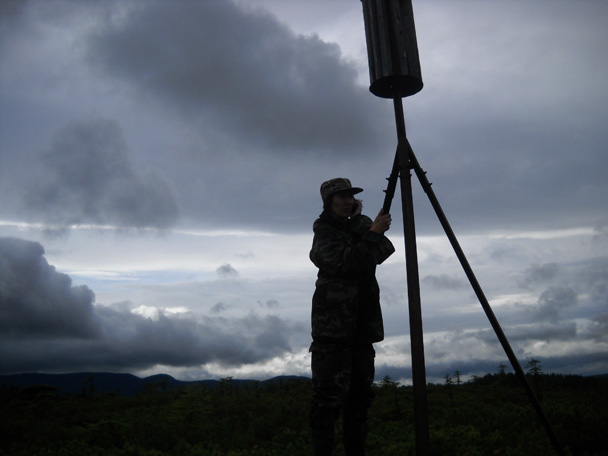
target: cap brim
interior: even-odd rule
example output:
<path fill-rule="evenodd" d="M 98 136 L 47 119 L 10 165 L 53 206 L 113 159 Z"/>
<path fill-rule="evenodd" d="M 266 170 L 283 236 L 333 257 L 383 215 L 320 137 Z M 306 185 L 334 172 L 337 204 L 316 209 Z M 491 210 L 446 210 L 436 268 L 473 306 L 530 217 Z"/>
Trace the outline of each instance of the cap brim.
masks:
<path fill-rule="evenodd" d="M 353 195 L 360 193 L 364 191 L 362 188 L 356 187 L 350 187 L 352 188 L 343 189 L 339 189 L 335 191 L 328 194 L 327 196 L 342 192 L 348 192 Z"/>
<path fill-rule="evenodd" d="M 350 187 L 352 188 L 343 189 L 339 189 L 327 194 L 325 197 L 324 202 L 325 202 L 328 197 L 335 194 L 340 192 L 344 192 L 348 191 L 351 195 L 354 195 L 360 193 L 364 191 L 362 188 L 356 187 Z"/>

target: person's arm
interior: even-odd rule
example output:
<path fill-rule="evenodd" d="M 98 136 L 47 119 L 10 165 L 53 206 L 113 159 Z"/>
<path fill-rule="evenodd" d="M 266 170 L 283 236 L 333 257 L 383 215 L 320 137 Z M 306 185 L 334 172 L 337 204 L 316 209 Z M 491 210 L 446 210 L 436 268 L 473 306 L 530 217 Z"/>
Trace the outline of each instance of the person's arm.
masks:
<path fill-rule="evenodd" d="M 361 235 L 363 240 L 371 243 L 370 249 L 375 260 L 375 264 L 381 264 L 395 251 L 394 247 L 388 238 L 384 237 L 384 233 L 389 230 L 392 219 L 390 214 L 383 214 L 383 210 L 381 209 L 373 223 L 369 217 L 362 215 L 353 219 L 353 229 Z"/>
<path fill-rule="evenodd" d="M 367 269 L 371 268 L 376 264 L 374 255 L 370 249 L 370 242 L 366 241 L 354 242 L 343 234 L 327 226 L 323 226 L 316 229 L 310 254 L 311 261 L 323 272 L 332 275 L 347 277 Z"/>
<path fill-rule="evenodd" d="M 391 214 L 384 214 L 381 208 L 373 223 L 370 230 L 379 234 L 384 235 L 385 232 L 389 230 L 392 221 Z"/>

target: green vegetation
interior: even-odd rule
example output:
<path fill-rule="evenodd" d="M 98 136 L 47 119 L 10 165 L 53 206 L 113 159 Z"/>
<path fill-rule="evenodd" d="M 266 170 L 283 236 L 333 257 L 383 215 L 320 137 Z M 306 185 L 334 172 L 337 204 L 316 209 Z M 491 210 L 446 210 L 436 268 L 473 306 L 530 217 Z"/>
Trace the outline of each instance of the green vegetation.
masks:
<path fill-rule="evenodd" d="M 241 384 L 226 378 L 214 390 L 197 385 L 171 390 L 160 384 L 132 398 L 114 393 L 95 394 L 84 389 L 81 395 L 61 395 L 51 388 L 0 389 L 0 455 L 59 456 L 105 455 L 196 456 L 288 456 L 310 455 L 308 428 L 308 406 L 311 392 L 309 380 L 294 378 L 267 384 Z M 447 375 L 445 385 L 428 384 L 429 424 L 433 455 L 446 456 L 515 456 L 555 454 L 546 435 L 515 376 L 502 372 L 462 383 L 459 373 Z M 535 371 L 530 378 L 542 397 L 543 408 L 570 456 L 608 456 L 608 378 L 550 375 Z M 401 386 L 387 377 L 375 387 L 377 395 L 370 417 L 369 456 L 413 456 L 415 443 L 412 388 Z M 337 447 L 336 456 L 343 455 L 342 447 Z"/>

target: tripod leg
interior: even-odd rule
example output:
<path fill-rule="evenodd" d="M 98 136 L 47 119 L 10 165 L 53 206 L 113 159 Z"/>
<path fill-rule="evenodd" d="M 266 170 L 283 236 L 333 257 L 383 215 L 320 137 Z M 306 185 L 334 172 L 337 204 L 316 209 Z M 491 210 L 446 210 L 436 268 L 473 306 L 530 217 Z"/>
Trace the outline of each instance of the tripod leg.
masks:
<path fill-rule="evenodd" d="M 408 140 L 404 137 L 404 143 L 407 147 L 410 159 L 410 165 L 415 172 L 437 215 L 442 226 L 480 302 L 517 376 L 525 390 L 531 403 L 535 410 L 557 454 L 565 456 L 564 450 L 549 422 L 537 398 L 525 376 L 524 372 L 503 331 L 476 277 L 452 229 L 426 176 L 419 164 Z"/>
<path fill-rule="evenodd" d="M 409 317 L 410 323 L 410 331 L 412 366 L 412 376 L 414 395 L 414 412 L 415 420 L 416 456 L 430 456 L 430 439 L 428 421 L 428 410 L 426 386 L 426 371 L 425 364 L 421 304 L 415 227 L 413 199 L 412 193 L 409 148 L 406 136 L 404 115 L 401 97 L 395 89 L 394 102 L 398 141 L 396 161 L 399 161 L 399 169 L 404 230 Z"/>

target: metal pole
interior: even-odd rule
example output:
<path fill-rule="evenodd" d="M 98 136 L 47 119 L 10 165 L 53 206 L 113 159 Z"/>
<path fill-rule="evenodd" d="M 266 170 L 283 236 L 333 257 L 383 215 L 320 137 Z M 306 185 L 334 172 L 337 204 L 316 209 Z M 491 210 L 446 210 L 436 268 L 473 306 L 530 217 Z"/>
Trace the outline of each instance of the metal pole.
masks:
<path fill-rule="evenodd" d="M 406 134 L 402 100 L 397 88 L 394 88 L 394 103 L 398 140 L 397 152 L 400 170 L 400 182 L 404 230 L 409 314 L 413 382 L 416 448 L 416 456 L 430 456 L 430 439 L 428 425 L 428 415 L 423 335 L 419 277 L 412 191 L 410 170 L 411 166 L 411 159 Z"/>
<path fill-rule="evenodd" d="M 517 376 L 525 390 L 531 403 L 535 410 L 556 452 L 561 456 L 565 456 L 564 450 L 557 436 L 551 426 L 534 392 L 526 378 L 525 374 L 502 329 L 469 263 L 446 217 L 426 175 L 420 166 L 408 140 L 404 136 L 403 145 L 409 157 L 409 164 L 416 174 L 435 211 L 444 230 L 480 302 Z"/>

